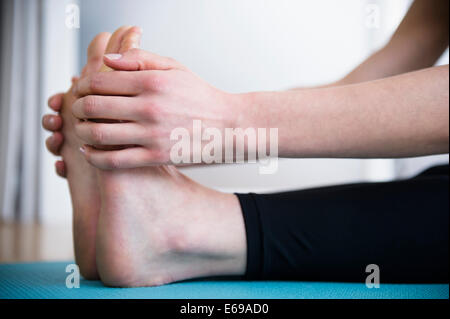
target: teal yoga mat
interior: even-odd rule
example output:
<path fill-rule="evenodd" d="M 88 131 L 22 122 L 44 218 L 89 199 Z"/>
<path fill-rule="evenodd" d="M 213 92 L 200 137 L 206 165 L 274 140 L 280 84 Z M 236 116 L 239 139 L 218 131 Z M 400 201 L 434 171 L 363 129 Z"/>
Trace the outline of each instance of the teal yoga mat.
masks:
<path fill-rule="evenodd" d="M 273 281 L 209 280 L 196 280 L 176 283 L 158 287 L 136 288 L 111 288 L 103 286 L 100 281 L 88 281 L 81 279 L 79 288 L 67 288 L 65 283 L 67 274 L 65 270 L 69 262 L 54 262 L 46 263 L 0 264 L 0 299 L 40 299 L 44 298 L 85 299 L 113 299 L 117 298 L 134 299 L 245 299 L 343 299 L 431 299 L 449 299 L 449 284 L 385 284 L 381 283 L 380 288 L 369 289 L 362 283 L 289 282 Z"/>

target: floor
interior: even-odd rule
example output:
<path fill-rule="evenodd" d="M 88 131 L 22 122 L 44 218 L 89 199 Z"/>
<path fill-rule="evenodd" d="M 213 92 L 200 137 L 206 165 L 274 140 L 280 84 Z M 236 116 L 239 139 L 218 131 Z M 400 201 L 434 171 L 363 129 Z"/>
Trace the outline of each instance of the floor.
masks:
<path fill-rule="evenodd" d="M 179 298 L 238 298 L 342 298 L 438 298 L 449 299 L 449 285 L 384 285 L 379 289 L 369 289 L 362 283 L 329 283 L 295 282 L 247 282 L 230 278 L 226 280 L 196 280 L 173 284 L 160 287 L 128 289 L 107 288 L 98 281 L 86 281 L 81 278 L 80 289 L 68 289 L 66 283 L 69 273 L 66 267 L 73 260 L 72 233 L 70 225 L 42 225 L 36 224 L 24 225 L 0 223 L 0 299 L 7 298 Z"/>
<path fill-rule="evenodd" d="M 367 288 L 364 283 L 357 283 L 274 281 L 243 281 L 236 278 L 191 280 L 155 287 L 131 288 L 114 288 L 106 287 L 99 281 L 87 281 L 80 278 L 79 284 L 74 278 L 73 269 L 67 267 L 71 262 L 46 262 L 42 263 L 32 263 L 6 264 L 0 265 L 0 299 L 30 298 L 34 299 L 51 298 L 114 299 L 118 298 L 149 299 L 266 299 L 383 299 L 449 299 L 449 284 L 380 284 L 380 288 Z"/>
<path fill-rule="evenodd" d="M 73 252 L 72 231 L 70 225 L 41 225 L 37 223 L 33 224 L 0 223 L 0 263 L 34 262 L 37 261 L 54 261 L 73 260 L 74 256 Z"/>

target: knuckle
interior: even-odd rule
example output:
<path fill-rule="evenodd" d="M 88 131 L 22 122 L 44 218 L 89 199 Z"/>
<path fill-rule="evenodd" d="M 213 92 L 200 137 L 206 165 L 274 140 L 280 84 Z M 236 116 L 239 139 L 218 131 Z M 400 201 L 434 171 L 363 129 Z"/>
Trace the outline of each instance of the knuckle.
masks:
<path fill-rule="evenodd" d="M 87 117 L 91 117 L 95 116 L 97 101 L 97 99 L 93 96 L 87 96 L 83 98 L 82 103 L 82 111 Z"/>
<path fill-rule="evenodd" d="M 162 92 L 166 90 L 168 83 L 168 79 L 167 81 L 166 77 L 161 74 L 157 73 L 153 73 L 151 74 L 147 74 L 144 81 L 144 89 L 158 92 Z"/>
<path fill-rule="evenodd" d="M 95 73 L 90 76 L 89 81 L 88 87 L 90 91 L 94 92 L 100 89 L 103 82 L 103 79 L 101 73 Z"/>
<path fill-rule="evenodd" d="M 104 142 L 105 138 L 104 130 L 103 130 L 102 126 L 96 125 L 92 125 L 92 126 L 90 129 L 90 137 L 91 141 L 95 144 L 101 144 Z"/>
<path fill-rule="evenodd" d="M 167 163 L 167 156 L 166 152 L 160 149 L 151 153 L 150 159 L 149 157 L 150 162 L 155 163 L 161 164 L 162 163 Z"/>
<path fill-rule="evenodd" d="M 140 143 L 140 144 L 145 145 L 149 145 L 152 140 L 153 140 L 154 136 L 154 128 L 142 126 L 139 130 L 137 134 L 135 134 L 139 137 Z"/>
<path fill-rule="evenodd" d="M 143 79 L 142 84 L 143 88 L 146 90 L 152 90 L 154 85 L 154 77 L 150 75 L 148 75 Z"/>
<path fill-rule="evenodd" d="M 168 153 L 163 149 L 158 146 L 156 150 L 155 148 L 151 153 L 150 151 L 147 161 L 153 163 L 161 164 L 163 163 L 167 163 L 169 159 Z"/>
<path fill-rule="evenodd" d="M 143 104 L 141 108 L 139 113 L 140 117 L 149 120 L 147 119 L 152 119 L 157 111 L 158 108 L 156 103 L 154 101 L 150 100 L 149 100 L 144 104 Z"/>
<path fill-rule="evenodd" d="M 115 154 L 111 154 L 107 156 L 106 161 L 106 167 L 110 169 L 117 169 L 121 168 L 123 164 L 121 158 Z"/>

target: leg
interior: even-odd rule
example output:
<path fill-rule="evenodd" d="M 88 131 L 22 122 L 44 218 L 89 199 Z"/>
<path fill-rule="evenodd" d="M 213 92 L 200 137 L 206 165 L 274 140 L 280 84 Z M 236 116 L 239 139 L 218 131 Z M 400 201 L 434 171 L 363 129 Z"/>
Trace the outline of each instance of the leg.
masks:
<path fill-rule="evenodd" d="M 239 195 L 240 206 L 235 196 L 214 191 L 194 183 L 171 166 L 110 171 L 100 171 L 100 184 L 102 206 L 97 235 L 97 261 L 100 277 L 105 284 L 113 286 L 153 286 L 185 279 L 215 275 L 241 275 L 246 273 L 249 278 L 349 281 L 365 281 L 365 266 L 373 263 L 379 264 L 384 281 L 446 281 L 448 276 L 448 175 L 388 183 L 357 184 L 270 195 Z"/>
<path fill-rule="evenodd" d="M 277 194 L 259 195 L 253 194 L 239 195 L 246 222 L 248 249 L 247 277 L 259 279 L 284 279 L 364 282 L 366 276 L 365 267 L 370 264 L 378 264 L 382 282 L 448 282 L 448 213 L 449 209 L 448 194 L 448 165 L 446 170 L 441 168 L 428 171 L 414 179 L 387 183 L 375 183 L 348 185 Z"/>

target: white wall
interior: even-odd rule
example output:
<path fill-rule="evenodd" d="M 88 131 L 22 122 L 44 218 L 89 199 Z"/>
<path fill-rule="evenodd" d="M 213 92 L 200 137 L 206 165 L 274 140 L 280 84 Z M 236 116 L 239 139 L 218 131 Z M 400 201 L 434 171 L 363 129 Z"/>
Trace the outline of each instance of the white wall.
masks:
<path fill-rule="evenodd" d="M 348 0 L 344 1 L 328 0 L 142 0 L 122 1 L 118 0 L 80 0 L 81 18 L 79 61 L 80 68 L 85 62 L 85 53 L 90 40 L 100 31 L 113 31 L 123 24 L 140 25 L 144 29 L 143 48 L 164 55 L 176 58 L 213 85 L 230 92 L 242 92 L 258 90 L 278 90 L 298 86 L 311 86 L 337 80 L 366 58 L 372 51 L 386 42 L 410 4 L 411 0 L 371 0 Z M 255 165 L 218 166 L 184 169 L 188 175 L 204 184 L 226 191 L 273 191 L 366 180 L 388 179 L 394 177 L 394 161 L 332 160 L 281 160 L 278 173 L 274 175 L 259 175 Z M 66 185 L 52 178 L 44 187 L 58 188 L 57 199 L 47 191 L 44 208 L 54 213 L 70 215 Z M 381 11 L 381 28 L 369 29 L 364 25 L 367 17 L 366 6 L 369 2 L 379 4 Z M 63 75 L 51 77 L 59 82 L 52 87 L 52 92 L 66 85 L 62 76 L 69 78 L 68 69 L 64 69 Z M 45 174 L 54 174 L 49 164 L 53 160 L 46 157 Z M 54 68 L 61 63 L 61 57 L 51 56 L 48 60 L 55 60 Z M 66 46 L 66 39 L 61 39 L 59 45 Z M 59 12 L 52 19 L 60 19 Z M 60 11 L 61 4 L 54 5 Z"/>
<path fill-rule="evenodd" d="M 366 28 L 364 21 L 368 1 L 360 0 L 337 1 L 331 0 L 310 1 L 286 0 L 263 1 L 259 0 L 221 0 L 117 1 L 81 1 L 81 65 L 85 63 L 85 50 L 96 33 L 107 30 L 112 31 L 122 24 L 135 24 L 144 28 L 144 36 L 142 44 L 144 49 L 176 58 L 213 85 L 230 92 L 242 92 L 258 90 L 277 90 L 298 86 L 310 86 L 333 81 L 343 76 L 364 59 L 371 51 L 384 43 L 398 23 L 407 8 L 409 1 L 397 1 L 395 5 L 387 1 L 378 1 L 381 9 L 391 12 L 382 15 L 380 29 L 373 31 Z M 212 167 L 187 169 L 186 173 L 195 179 L 210 186 L 229 191 L 268 191 L 301 188 L 319 185 L 392 177 L 392 161 L 365 162 L 360 160 L 282 160 L 277 174 L 266 176 L 258 175 L 256 167 L 249 165 Z"/>
<path fill-rule="evenodd" d="M 396 166 L 397 176 L 401 178 L 407 178 L 415 175 L 421 171 L 429 167 L 434 165 L 447 164 L 449 163 L 449 154 L 439 155 L 422 157 L 406 159 L 401 159 L 396 161 Z M 449 64 L 449 48 L 446 51 L 436 64 L 441 65 Z"/>
<path fill-rule="evenodd" d="M 41 63 L 43 72 L 41 80 L 42 98 L 40 102 L 41 108 L 41 114 L 45 114 L 49 112 L 47 105 L 47 100 L 49 96 L 59 92 L 65 92 L 70 86 L 70 80 L 73 75 L 77 74 L 79 45 L 78 41 L 79 37 L 79 30 L 67 28 L 65 24 L 66 14 L 66 5 L 70 3 L 76 3 L 76 1 L 62 0 L 45 0 L 43 10 L 42 41 L 43 59 Z M 46 151 L 44 143 L 41 143 L 40 156 L 41 154 L 40 167 L 40 191 L 41 195 L 39 213 L 39 217 L 42 223 L 49 224 L 70 224 L 72 213 L 68 186 L 66 181 L 56 175 L 54 165 L 56 158 Z M 42 130 L 42 136 L 41 141 L 44 141 L 50 134 Z"/>

